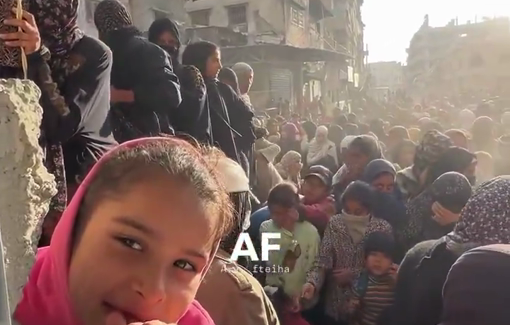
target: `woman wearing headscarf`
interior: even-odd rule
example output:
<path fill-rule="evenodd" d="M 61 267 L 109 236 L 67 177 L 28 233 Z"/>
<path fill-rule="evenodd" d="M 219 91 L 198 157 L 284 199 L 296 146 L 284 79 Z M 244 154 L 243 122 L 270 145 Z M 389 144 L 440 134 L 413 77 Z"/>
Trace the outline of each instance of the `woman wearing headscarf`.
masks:
<path fill-rule="evenodd" d="M 299 190 L 301 185 L 301 175 L 300 177 L 302 166 L 303 168 L 301 153 L 294 151 L 288 151 L 282 158 L 280 162 L 275 165 L 275 167 L 284 181 L 288 181 L 293 183 Z"/>
<path fill-rule="evenodd" d="M 463 254 L 452 267 L 446 280 L 443 290 L 443 311 L 440 325 L 476 325 L 480 324 L 507 325 L 510 318 L 510 311 L 508 304 L 510 293 L 506 286 L 510 281 L 510 245 L 497 244 L 476 248 Z"/>
<path fill-rule="evenodd" d="M 165 51 L 144 38 L 142 32 L 135 27 L 128 11 L 124 5 L 117 0 L 105 0 L 98 3 L 94 15 L 94 22 L 101 40 L 105 42 L 112 51 L 114 63 L 111 74 L 112 91 L 111 96 L 111 114 L 116 139 L 121 142 L 145 136 L 153 136 L 161 133 L 174 134 L 168 118 L 169 113 L 177 108 L 181 102 L 178 78 L 173 72 L 171 63 Z"/>
<path fill-rule="evenodd" d="M 23 46 L 28 57 L 29 75 L 41 90 L 40 102 L 43 109 L 42 132 L 41 143 L 46 152 L 46 167 L 56 178 L 58 193 L 53 199 L 49 214 L 45 219 L 45 239 L 49 239 L 57 222 L 66 206 L 68 196 L 72 196 L 78 183 L 82 180 L 92 165 L 110 148 L 117 144 L 113 138 L 108 117 L 110 94 L 109 80 L 111 68 L 111 55 L 107 47 L 96 39 L 86 36 L 77 26 L 78 0 L 62 1 L 33 0 L 28 8 L 34 15 L 23 12 L 23 20 L 7 20 L 2 23 L 22 28 L 22 32 L 0 36 L 5 45 L 15 47 Z"/>
<path fill-rule="evenodd" d="M 175 22 L 167 18 L 162 18 L 154 21 L 151 25 L 148 32 L 148 37 L 149 41 L 156 44 L 166 51 L 170 57 L 173 69 L 179 79 L 182 102 L 176 109 L 169 112 L 169 119 L 176 133 L 189 134 L 201 143 L 208 144 L 213 144 L 211 125 L 211 118 L 207 103 L 207 90 L 204 79 L 198 68 L 192 65 L 182 65 L 179 59 L 179 54 L 181 47 L 179 28 Z"/>
<path fill-rule="evenodd" d="M 396 289 L 396 298 L 393 310 L 390 325 L 439 325 L 443 307 L 441 298 L 443 286 L 450 268 L 463 253 L 475 247 L 494 244 L 510 244 L 510 232 L 507 226 L 510 222 L 510 177 L 498 177 L 481 185 L 475 191 L 460 214 L 460 219 L 453 231 L 440 239 L 423 242 L 417 245 L 407 253 L 399 268 Z"/>
<path fill-rule="evenodd" d="M 423 185 L 425 180 L 426 170 L 439 159 L 440 156 L 453 144 L 450 138 L 436 130 L 431 130 L 425 134 L 419 145 L 417 146 L 414 158 L 413 165 L 398 172 L 397 175 L 397 182 L 400 189 L 405 198 L 412 198 L 417 196 L 423 189 Z"/>
<path fill-rule="evenodd" d="M 281 134 L 278 143 L 281 149 L 280 155 L 276 158 L 276 161 L 280 161 L 287 152 L 292 151 L 301 152 L 301 148 L 302 142 L 300 131 L 297 126 L 293 123 L 285 123 L 281 128 Z"/>
<path fill-rule="evenodd" d="M 338 158 L 336 152 L 336 148 L 335 144 L 328 139 L 328 130 L 326 126 L 319 126 L 316 131 L 314 139 L 310 141 L 307 148 L 306 161 L 307 166 L 321 165 L 327 168 L 332 172 L 335 172 L 338 168 Z"/>
<path fill-rule="evenodd" d="M 472 188 L 468 179 L 462 174 L 455 172 L 447 172 L 438 177 L 431 185 L 415 198 L 410 201 L 407 207 L 407 211 L 408 223 L 400 234 L 400 241 L 403 246 L 404 253 L 418 243 L 426 240 L 437 239 L 452 231 L 457 220 L 444 220 L 439 216 L 435 215 L 433 205 L 437 202 L 443 208 L 454 214 L 459 214 L 471 196 L 472 192 Z"/>
<path fill-rule="evenodd" d="M 219 72 L 222 67 L 220 50 L 216 44 L 204 41 L 188 44 L 182 55 L 183 64 L 188 65 L 192 65 L 198 68 L 204 78 L 207 89 L 207 100 L 211 124 L 213 142 L 232 159 L 239 162 L 239 152 L 250 151 L 255 140 L 252 123 L 254 115 L 252 111 L 232 88 L 225 84 L 218 81 L 217 78 Z"/>
<path fill-rule="evenodd" d="M 476 182 L 476 178 L 475 171 L 476 171 L 477 159 L 476 155 L 461 147 L 451 147 L 445 151 L 435 163 L 431 165 L 427 172 L 424 185 L 426 187 L 430 185 L 439 177 L 443 174 L 449 172 L 457 172 L 467 177 L 472 186 L 474 186 Z"/>
<path fill-rule="evenodd" d="M 373 215 L 380 219 L 385 220 L 396 230 L 406 224 L 406 208 L 398 188 L 395 183 L 396 175 L 396 170 L 392 163 L 383 159 L 376 159 L 368 163 L 363 172 L 362 180 L 371 185 L 374 190 L 374 198 Z"/>

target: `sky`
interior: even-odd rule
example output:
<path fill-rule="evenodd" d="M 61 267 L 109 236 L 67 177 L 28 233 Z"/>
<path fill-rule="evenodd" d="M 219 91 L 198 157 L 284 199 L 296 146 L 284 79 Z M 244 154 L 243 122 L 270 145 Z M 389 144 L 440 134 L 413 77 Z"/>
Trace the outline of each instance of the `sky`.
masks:
<path fill-rule="evenodd" d="M 364 0 L 362 11 L 362 20 L 366 24 L 364 38 L 369 50 L 368 62 L 385 61 L 398 61 L 405 62 L 407 57 L 406 50 L 412 37 L 421 25 L 425 14 L 429 15 L 430 26 L 444 26 L 452 19 L 458 17 L 459 24 L 470 20 L 474 22 L 476 16 L 480 22 L 482 17 L 505 16 L 510 16 L 510 0 Z"/>

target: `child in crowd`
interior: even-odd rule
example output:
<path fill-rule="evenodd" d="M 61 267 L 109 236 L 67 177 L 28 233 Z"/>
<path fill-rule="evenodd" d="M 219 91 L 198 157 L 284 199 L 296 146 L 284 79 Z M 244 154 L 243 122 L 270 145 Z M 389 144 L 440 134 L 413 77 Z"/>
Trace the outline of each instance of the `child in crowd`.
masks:
<path fill-rule="evenodd" d="M 372 216 L 373 204 L 373 191 L 369 185 L 360 181 L 354 181 L 347 186 L 341 198 L 341 203 L 344 208 L 341 214 L 333 216 L 328 224 L 321 244 L 318 258 L 312 269 L 308 274 L 307 282 L 303 287 L 302 294 L 304 299 L 313 299 L 324 286 L 325 292 L 325 308 L 326 320 L 323 325 L 338 324 L 347 320 L 348 316 L 347 304 L 351 295 L 350 290 L 353 282 L 365 267 L 364 244 L 371 233 L 382 232 L 392 235 L 391 226 L 385 221 Z"/>
<path fill-rule="evenodd" d="M 368 236 L 365 246 L 365 268 L 354 282 L 352 288 L 352 297 L 349 302 L 349 310 L 351 318 L 350 324 L 355 325 L 376 325 L 378 320 L 389 307 L 393 304 L 394 296 L 394 290 L 396 279 L 397 265 L 393 263 L 393 258 L 395 251 L 395 242 L 393 237 L 387 233 L 375 232 Z"/>
<path fill-rule="evenodd" d="M 335 209 L 334 200 L 331 195 L 332 179 L 332 174 L 330 170 L 323 166 L 317 165 L 309 168 L 309 172 L 304 179 L 301 190 L 303 195 L 302 206 L 306 219 L 316 227 L 320 234 L 322 236 L 331 216 L 335 215 Z"/>
<path fill-rule="evenodd" d="M 278 242 L 280 251 L 270 251 L 268 267 L 270 272 L 266 273 L 266 285 L 283 289 L 283 293 L 294 303 L 294 307 L 283 312 L 284 320 L 299 318 L 300 307 L 307 307 L 315 302 L 311 301 L 307 306 L 299 306 L 298 302 L 301 295 L 301 288 L 306 282 L 307 274 L 312 267 L 318 253 L 320 242 L 320 237 L 316 228 L 302 217 L 297 188 L 291 183 L 281 183 L 273 188 L 269 194 L 268 203 L 271 219 L 262 223 L 260 233 L 275 232 L 281 233 L 281 238 Z"/>
<path fill-rule="evenodd" d="M 214 162 L 224 155 L 214 149 L 198 149 L 185 141 L 172 138 L 144 138 L 124 143 L 102 157 L 81 184 L 58 224 L 49 247 L 39 249 L 21 300 L 13 316 L 17 323 L 24 325 L 83 325 L 144 323 L 156 320 L 170 324 L 178 323 L 182 325 L 214 324 L 208 314 L 194 299 L 197 290 L 212 262 L 222 238 L 231 231 L 232 217 L 229 197 L 218 177 Z"/>

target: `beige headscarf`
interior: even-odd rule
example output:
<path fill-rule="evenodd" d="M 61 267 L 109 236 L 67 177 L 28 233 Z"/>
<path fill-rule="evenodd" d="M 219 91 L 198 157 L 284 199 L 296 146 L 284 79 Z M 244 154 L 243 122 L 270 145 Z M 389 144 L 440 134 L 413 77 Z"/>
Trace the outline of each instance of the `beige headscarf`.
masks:
<path fill-rule="evenodd" d="M 300 153 L 292 150 L 286 153 L 282 158 L 280 162 L 276 164 L 276 168 L 284 180 L 289 180 L 290 175 L 289 177 L 288 171 L 290 166 L 295 163 L 300 162 L 302 158 Z"/>
<path fill-rule="evenodd" d="M 347 228 L 348 232 L 351 237 L 354 244 L 360 243 L 364 237 L 367 228 L 370 220 L 370 215 L 364 216 L 358 216 L 349 214 L 342 210 L 342 218 Z"/>
<path fill-rule="evenodd" d="M 321 159 L 330 155 L 335 159 L 335 163 L 338 164 L 335 144 L 327 138 L 328 134 L 328 130 L 326 126 L 319 126 L 316 131 L 316 135 L 314 139 L 309 143 L 308 148 L 307 160 L 306 161 L 308 165 L 313 165 Z M 318 141 L 318 135 L 325 139 L 322 141 Z"/>

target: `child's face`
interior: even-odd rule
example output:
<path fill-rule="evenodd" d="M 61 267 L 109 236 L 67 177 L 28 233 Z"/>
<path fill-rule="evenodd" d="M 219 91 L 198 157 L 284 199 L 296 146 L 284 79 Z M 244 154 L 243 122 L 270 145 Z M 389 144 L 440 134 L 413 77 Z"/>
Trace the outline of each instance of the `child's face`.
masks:
<path fill-rule="evenodd" d="M 328 191 L 327 187 L 318 177 L 314 176 L 306 177 L 302 185 L 302 193 L 304 197 L 307 202 L 317 202 L 322 199 L 326 196 Z"/>
<path fill-rule="evenodd" d="M 395 178 L 392 174 L 388 173 L 381 173 L 371 184 L 373 188 L 377 189 L 377 191 L 385 193 L 394 193 Z"/>
<path fill-rule="evenodd" d="M 392 259 L 384 253 L 380 252 L 370 252 L 366 260 L 366 267 L 368 271 L 369 271 L 371 275 L 380 276 L 388 274 L 393 264 Z"/>
<path fill-rule="evenodd" d="M 361 216 L 366 216 L 370 213 L 368 209 L 362 205 L 360 201 L 349 199 L 351 200 L 346 200 L 344 208 L 345 212 L 352 215 Z"/>
<path fill-rule="evenodd" d="M 164 178 L 140 183 L 116 199 L 106 199 L 97 205 L 84 229 L 71 258 L 69 274 L 69 287 L 72 304 L 78 316 L 85 325 L 105 324 L 105 319 L 116 312 L 123 315 L 127 323 L 159 320 L 165 323 L 176 323 L 186 310 L 193 299 L 212 258 L 214 245 L 211 241 L 216 224 L 209 216 L 207 209 L 201 204 L 193 189 Z"/>
<path fill-rule="evenodd" d="M 295 222 L 299 219 L 299 214 L 296 208 L 289 208 L 281 205 L 275 204 L 271 204 L 273 205 L 268 206 L 270 213 L 271 218 L 276 225 L 281 228 L 286 228 Z"/>

